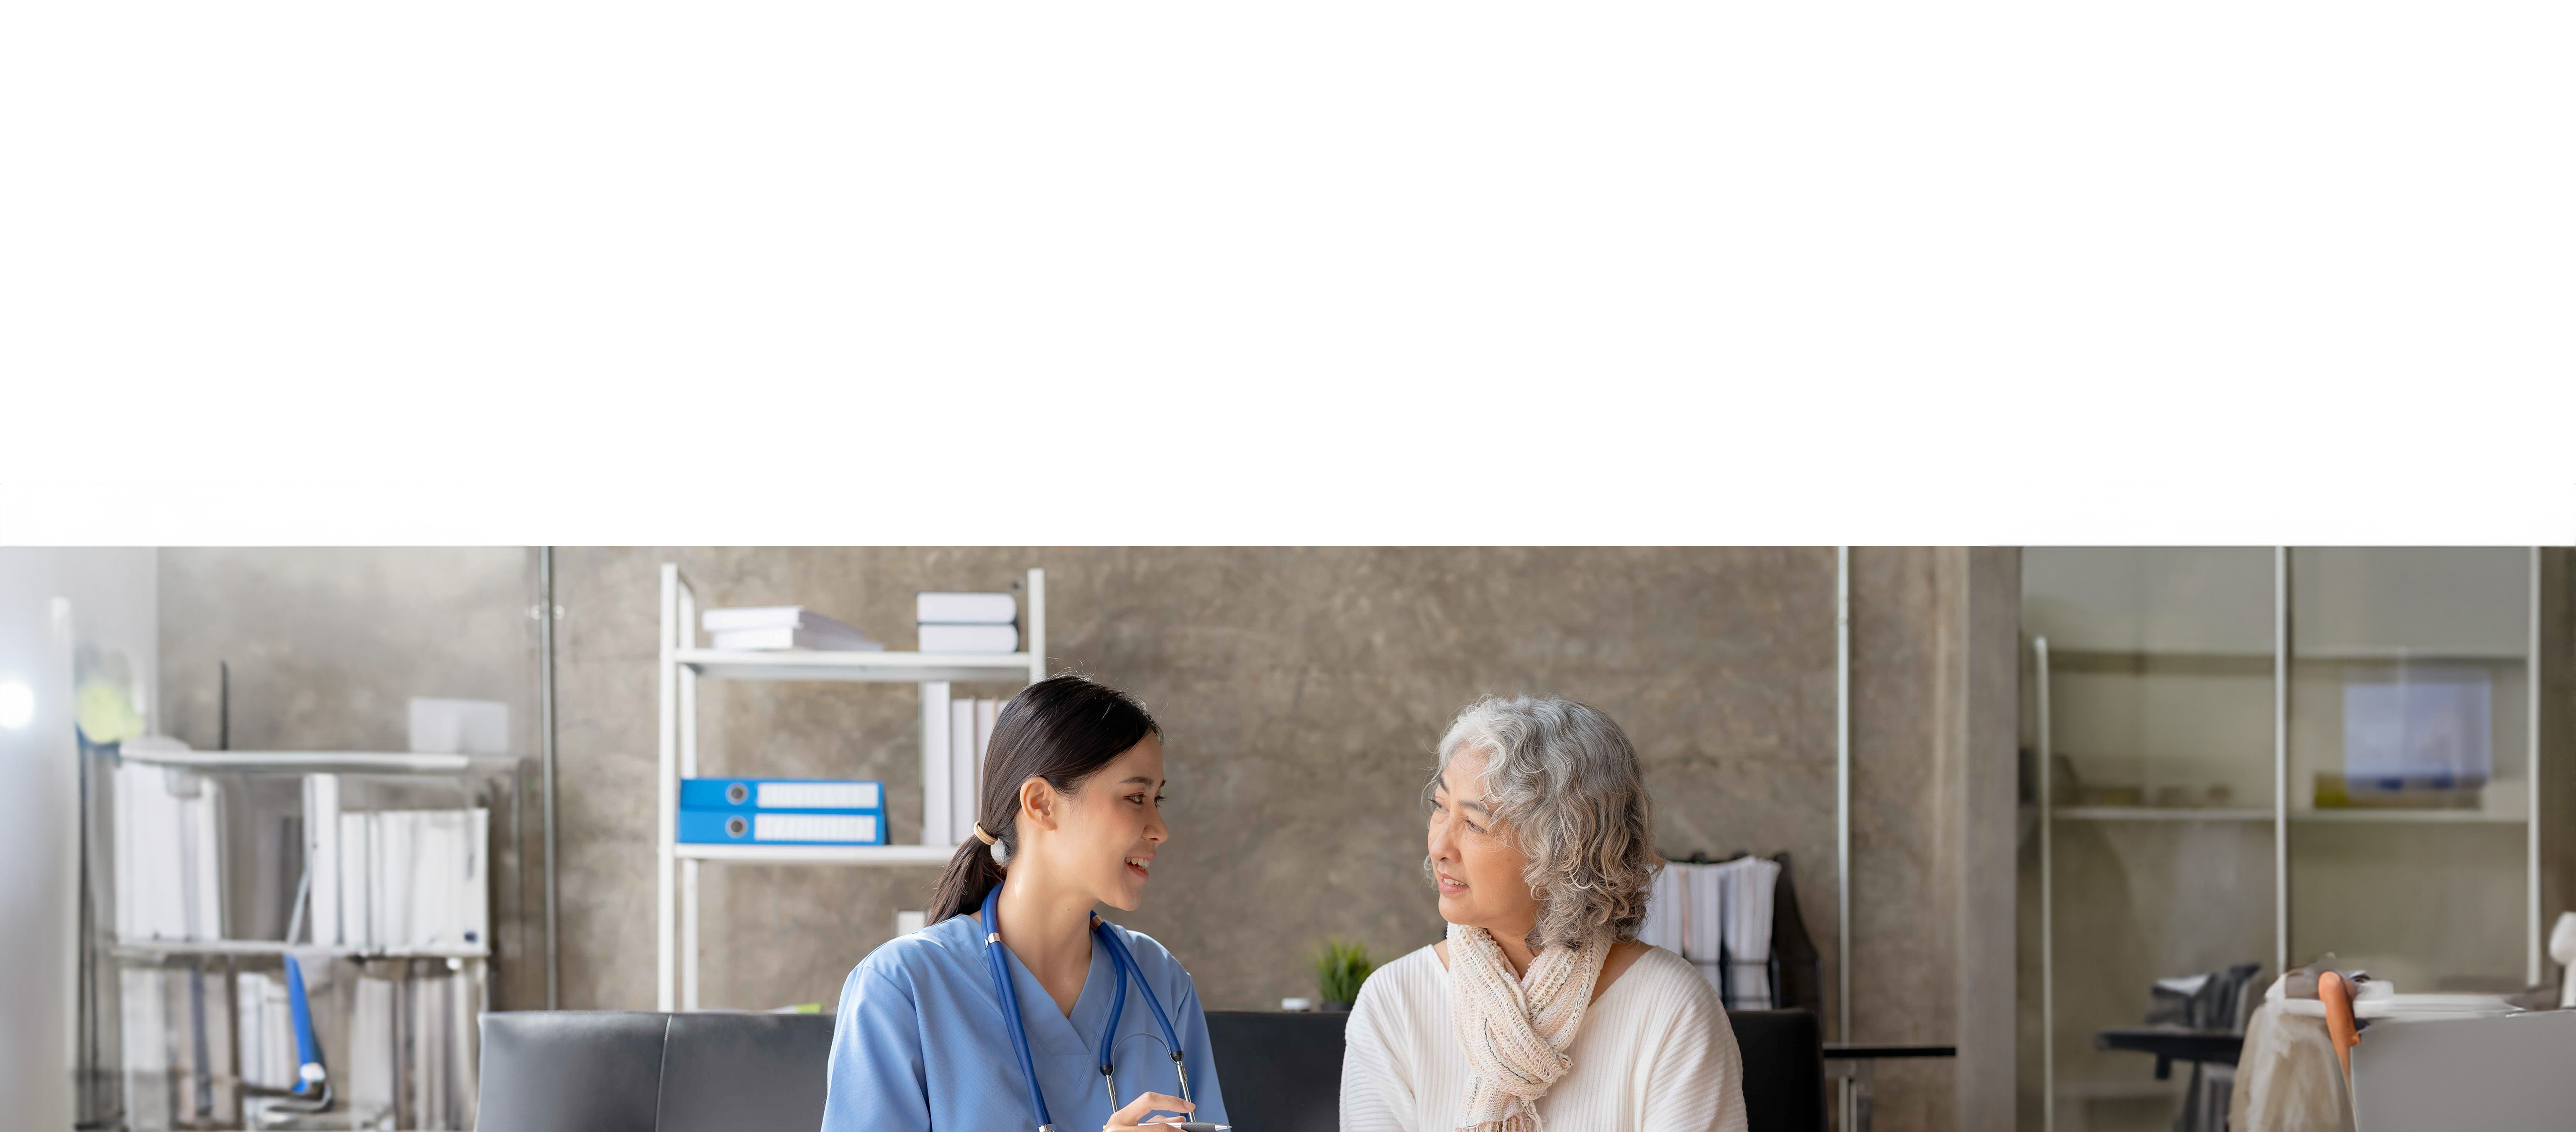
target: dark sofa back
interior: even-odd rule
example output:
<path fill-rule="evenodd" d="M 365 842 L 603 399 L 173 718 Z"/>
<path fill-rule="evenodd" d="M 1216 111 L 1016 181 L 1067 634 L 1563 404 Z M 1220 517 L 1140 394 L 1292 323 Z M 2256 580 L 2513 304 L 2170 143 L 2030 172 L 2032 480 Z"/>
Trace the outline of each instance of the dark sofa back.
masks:
<path fill-rule="evenodd" d="M 485 1132 L 814 1132 L 821 1122 L 833 1018 L 827 1015 L 607 1012 L 509 1012 L 484 1014 L 478 1126 Z M 1232 1121 L 1245 1132 L 1329 1132 L 1336 1128 L 1345 1014 L 1211 1011 L 1207 1015 L 1212 1050 Z M 1795 1010 L 1729 1012 L 1743 1060 L 1748 1121 L 1752 1132 L 1819 1132 L 1823 1127 L 1821 1047 L 1815 1015 Z"/>

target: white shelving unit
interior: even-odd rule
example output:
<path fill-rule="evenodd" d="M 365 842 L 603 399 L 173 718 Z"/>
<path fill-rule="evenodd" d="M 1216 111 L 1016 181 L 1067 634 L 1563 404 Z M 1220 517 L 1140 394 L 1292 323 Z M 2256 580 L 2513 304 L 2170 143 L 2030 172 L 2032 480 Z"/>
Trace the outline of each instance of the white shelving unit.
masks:
<path fill-rule="evenodd" d="M 1035 682 L 1045 679 L 1046 611 L 1043 569 L 1026 571 L 1023 628 L 1025 651 L 1003 654 L 892 652 L 731 652 L 697 648 L 698 600 L 693 586 L 674 563 L 661 566 L 659 661 L 659 788 L 657 852 L 657 1010 L 699 1009 L 698 869 L 706 862 L 877 866 L 940 866 L 952 857 L 958 840 L 927 804 L 931 781 L 947 781 L 949 756 L 946 739 L 951 682 Z M 921 757 L 925 796 L 924 843 L 851 846 L 680 845 L 675 839 L 680 779 L 697 776 L 696 690 L 700 679 L 904 683 L 919 686 L 923 724 Z"/>

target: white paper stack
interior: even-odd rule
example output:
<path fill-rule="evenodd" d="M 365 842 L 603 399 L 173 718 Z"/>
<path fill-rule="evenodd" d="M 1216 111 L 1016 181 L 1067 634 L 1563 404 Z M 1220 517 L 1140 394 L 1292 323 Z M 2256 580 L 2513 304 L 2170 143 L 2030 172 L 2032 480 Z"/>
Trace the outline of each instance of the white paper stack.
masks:
<path fill-rule="evenodd" d="M 370 964 L 354 979 L 353 1007 L 347 1018 L 347 1062 L 331 1066 L 332 1078 L 343 1083 L 349 1112 L 361 1126 L 427 1130 L 457 1130 L 473 1125 L 477 1077 L 473 1006 L 481 994 L 475 968 L 456 971 L 406 964 Z"/>
<path fill-rule="evenodd" d="M 310 875 L 309 921 L 314 944 L 391 951 L 489 953 L 489 813 L 487 809 L 339 812 L 335 776 L 317 775 L 307 777 L 305 797 Z"/>
<path fill-rule="evenodd" d="M 292 1031 L 290 1007 L 285 983 L 280 976 L 264 971 L 240 971 L 236 976 L 236 1022 L 239 1033 L 238 1052 L 244 1083 L 269 1088 L 291 1088 L 297 1083 L 298 1053 Z"/>
<path fill-rule="evenodd" d="M 825 651 L 882 651 L 884 646 L 853 627 L 799 606 L 710 609 L 702 614 L 702 625 L 711 635 L 713 649 L 729 651 L 756 651 L 798 649 Z"/>
<path fill-rule="evenodd" d="M 1684 955 L 1697 967 L 1713 988 L 1723 989 L 1722 964 L 1724 956 L 1724 917 L 1728 902 L 1725 889 L 1729 874 L 1717 865 L 1676 865 L 1685 871 L 1688 908 Z"/>
<path fill-rule="evenodd" d="M 408 1041 L 397 1044 L 407 1057 L 405 1072 L 401 1074 L 403 1128 L 458 1129 L 465 1111 L 472 1104 L 470 1050 L 464 1031 L 470 1027 L 464 995 L 467 980 L 456 974 L 414 975 L 404 986 L 407 998 L 402 1020 L 409 1030 Z"/>
<path fill-rule="evenodd" d="M 1001 701 L 992 699 L 959 699 L 951 701 L 949 726 L 952 815 L 952 828 L 972 837 L 986 754 Z"/>
<path fill-rule="evenodd" d="M 208 940 L 223 938 L 219 784 L 190 772 L 139 763 L 119 763 L 113 778 L 115 836 L 116 926 L 123 939 Z"/>
<path fill-rule="evenodd" d="M 386 811 L 342 816 L 366 822 L 365 933 L 355 944 L 391 950 L 488 951 L 488 810 Z"/>
<path fill-rule="evenodd" d="M 1769 1009 L 1773 1008 L 1769 971 L 1769 953 L 1774 905 L 1774 890 L 1781 867 L 1775 862 L 1753 856 L 1711 867 L 1727 871 L 1725 929 L 1730 993 L 1729 1009 Z"/>
<path fill-rule="evenodd" d="M 396 1012 L 399 983 L 376 974 L 388 965 L 375 964 L 354 980 L 348 1035 L 349 1065 L 330 1067 L 333 1080 L 344 1083 L 346 1103 L 358 1120 L 393 1128 L 399 1123 L 391 1118 L 396 1094 L 398 1035 Z M 398 971 L 407 965 L 395 964 L 390 969 Z"/>
<path fill-rule="evenodd" d="M 1775 861 L 1750 856 L 1716 864 L 1669 863 L 1654 885 L 1639 940 L 1683 954 L 1713 987 L 1728 995 L 1727 1006 L 1734 1009 L 1770 1009 L 1773 1005 L 1769 962 L 1776 884 L 1782 867 Z"/>
<path fill-rule="evenodd" d="M 171 1068 L 171 1053 L 176 1037 L 168 1028 L 173 1020 L 165 1000 L 168 973 L 156 968 L 126 966 L 118 971 L 122 1070 L 125 1077 L 125 1100 L 128 1113 L 160 1113 L 165 1122 L 175 1105 Z"/>
<path fill-rule="evenodd" d="M 1016 620 L 1017 604 L 1014 596 L 1006 592 L 922 592 L 917 594 L 918 650 L 924 652 L 1003 653 L 1017 651 L 1019 641 Z"/>
<path fill-rule="evenodd" d="M 335 774 L 306 775 L 303 785 L 303 823 L 307 886 L 307 940 L 318 946 L 338 946 L 342 939 L 340 837 L 339 779 Z"/>
<path fill-rule="evenodd" d="M 127 967 L 119 971 L 121 1045 L 129 1117 L 139 1127 L 146 1119 L 163 1128 L 227 1126 L 237 1120 L 237 1079 L 234 1069 L 234 1000 L 223 993 L 219 974 L 183 967 Z"/>
<path fill-rule="evenodd" d="M 1680 864 L 1668 864 L 1656 877 L 1650 890 L 1646 916 L 1638 937 L 1640 942 L 1670 951 L 1678 955 L 1686 953 L 1689 902 L 1687 871 L 1692 866 Z"/>

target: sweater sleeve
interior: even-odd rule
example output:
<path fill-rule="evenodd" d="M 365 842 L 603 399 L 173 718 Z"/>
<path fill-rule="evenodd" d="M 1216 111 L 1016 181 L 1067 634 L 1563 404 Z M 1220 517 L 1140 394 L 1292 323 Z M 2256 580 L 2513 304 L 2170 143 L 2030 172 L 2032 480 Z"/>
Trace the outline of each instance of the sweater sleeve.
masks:
<path fill-rule="evenodd" d="M 1678 996 L 1665 1038 L 1647 1068 L 1640 1128 L 1746 1132 L 1741 1056 L 1728 1019 L 1714 992 L 1694 978 L 1697 992 Z"/>
<path fill-rule="evenodd" d="M 1391 980 L 1386 971 L 1364 983 L 1346 1023 L 1344 1062 L 1341 1075 L 1339 1121 L 1342 1132 L 1416 1132 L 1413 1121 L 1416 1108 L 1411 1054 L 1414 1036 Z"/>

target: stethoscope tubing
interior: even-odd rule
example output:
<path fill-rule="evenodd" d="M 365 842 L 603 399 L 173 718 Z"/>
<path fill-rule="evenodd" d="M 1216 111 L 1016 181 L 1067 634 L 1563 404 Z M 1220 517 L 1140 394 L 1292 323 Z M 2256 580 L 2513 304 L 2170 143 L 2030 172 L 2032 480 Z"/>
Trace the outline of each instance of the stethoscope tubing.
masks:
<path fill-rule="evenodd" d="M 1191 1101 L 1189 1082 L 1179 1040 L 1165 1010 L 1123 942 L 1096 914 L 1092 920 L 1092 935 L 1109 951 L 1117 983 L 1109 1021 L 1101 1040 L 1100 1071 L 1108 1084 L 1110 1100 L 1115 1107 L 1114 1048 L 1117 1026 L 1122 1014 L 1128 975 L 1132 971 L 1164 1038 L 1176 1071 L 1183 1101 Z M 1054 1132 L 1051 1115 L 1036 1077 L 1017 996 L 998 928 L 999 884 L 986 894 L 981 917 L 987 930 L 986 958 L 1038 1124 L 1039 1132 Z"/>

